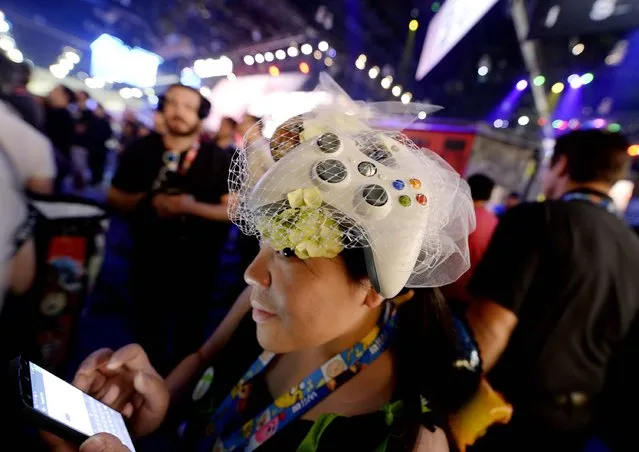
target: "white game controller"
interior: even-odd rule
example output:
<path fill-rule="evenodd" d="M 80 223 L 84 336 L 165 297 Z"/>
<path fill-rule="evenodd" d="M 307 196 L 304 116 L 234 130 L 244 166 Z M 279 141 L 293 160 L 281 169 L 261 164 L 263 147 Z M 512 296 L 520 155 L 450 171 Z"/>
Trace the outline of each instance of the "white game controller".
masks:
<path fill-rule="evenodd" d="M 305 136 L 305 141 L 290 149 L 269 169 L 252 190 L 247 207 L 252 211 L 285 201 L 289 192 L 314 185 L 322 191 L 324 203 L 347 215 L 365 235 L 369 246 L 364 248 L 369 277 L 377 291 L 386 298 L 392 298 L 400 292 L 410 278 L 420 253 L 429 213 L 427 193 L 423 183 L 427 181 L 423 163 L 415 152 L 389 136 L 369 130 L 361 133 L 343 133 L 326 131 L 311 139 Z M 405 169 L 413 169 L 419 174 L 410 174 Z"/>

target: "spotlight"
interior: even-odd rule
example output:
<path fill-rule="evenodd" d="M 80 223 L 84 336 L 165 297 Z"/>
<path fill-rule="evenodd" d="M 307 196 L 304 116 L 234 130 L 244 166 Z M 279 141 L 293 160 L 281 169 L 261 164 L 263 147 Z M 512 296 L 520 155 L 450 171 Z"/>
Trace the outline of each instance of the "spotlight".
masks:
<path fill-rule="evenodd" d="M 478 75 L 483 77 L 487 75 L 489 71 L 489 68 L 486 66 L 480 66 L 478 69 Z"/>
<path fill-rule="evenodd" d="M 573 84 L 574 83 L 578 80 L 580 80 L 580 76 L 576 74 L 573 74 L 569 76 L 567 80 L 569 84 Z"/>
<path fill-rule="evenodd" d="M 264 54 L 264 58 L 266 62 L 272 62 L 274 59 L 274 54 L 271 52 L 267 52 Z"/>
<path fill-rule="evenodd" d="M 594 79 L 594 75 L 591 73 L 586 73 L 581 76 L 581 82 L 583 85 L 587 85 L 591 83 Z"/>
<path fill-rule="evenodd" d="M 409 92 L 405 92 L 407 93 L 402 94 L 401 98 L 401 102 L 404 104 L 406 104 L 410 103 L 412 99 L 412 94 Z"/>
<path fill-rule="evenodd" d="M 254 60 L 253 56 L 249 55 L 246 55 L 244 58 L 244 63 L 249 66 L 254 64 L 255 60 Z"/>
<path fill-rule="evenodd" d="M 75 52 L 71 51 L 67 51 L 64 55 L 65 59 L 69 61 L 73 64 L 75 65 L 79 63 L 80 61 L 80 56 Z"/>
<path fill-rule="evenodd" d="M 284 60 L 286 57 L 286 53 L 284 50 L 280 49 L 275 52 L 275 57 L 279 60 Z"/>
<path fill-rule="evenodd" d="M 233 82 L 237 80 L 237 76 L 233 73 L 229 73 L 227 76 L 227 80 Z"/>
<path fill-rule="evenodd" d="M 366 66 L 366 60 L 364 59 L 358 58 L 355 63 L 355 66 L 360 70 L 364 70 Z"/>
<path fill-rule="evenodd" d="M 614 133 L 622 132 L 621 131 L 622 128 L 620 124 L 616 123 L 611 123 L 608 127 L 608 131 Z"/>
<path fill-rule="evenodd" d="M 127 87 L 120 89 L 119 93 L 123 99 L 129 99 L 133 96 L 130 88 Z"/>
<path fill-rule="evenodd" d="M 332 58 L 327 56 L 324 60 L 324 64 L 328 67 L 331 67 L 333 64 L 333 60 Z"/>
<path fill-rule="evenodd" d="M 627 151 L 630 156 L 635 157 L 639 156 L 639 145 L 635 144 L 630 146 L 629 147 Z"/>
<path fill-rule="evenodd" d="M 313 46 L 307 43 L 301 46 L 301 50 L 304 55 L 310 55 L 313 51 Z"/>
<path fill-rule="evenodd" d="M 548 120 L 546 118 L 542 117 L 540 117 L 537 122 L 537 124 L 541 127 L 545 126 L 548 122 Z"/>
<path fill-rule="evenodd" d="M 74 67 L 73 63 L 72 63 L 64 58 L 62 58 L 58 61 L 58 65 L 59 65 L 67 70 L 67 72 L 70 72 L 73 68 Z"/>
<path fill-rule="evenodd" d="M 15 43 L 14 39 L 8 36 L 4 36 L 0 37 L 0 49 L 6 52 L 15 47 Z"/>
<path fill-rule="evenodd" d="M 9 32 L 10 28 L 10 24 L 5 20 L 4 19 L 0 20 L 0 33 L 5 33 Z"/>
<path fill-rule="evenodd" d="M 395 97 L 399 97 L 400 96 L 402 92 L 402 87 L 399 85 L 397 85 L 392 88 L 392 93 Z"/>
<path fill-rule="evenodd" d="M 525 126 L 529 124 L 530 120 L 530 118 L 529 117 L 524 115 L 524 116 L 519 117 L 518 122 L 519 125 L 521 126 Z"/>
<path fill-rule="evenodd" d="M 324 52 L 328 50 L 329 48 L 329 44 L 325 41 L 321 41 L 318 45 L 318 49 L 322 52 Z"/>
<path fill-rule="evenodd" d="M 6 53 L 7 57 L 12 61 L 15 63 L 21 63 L 24 61 L 24 57 L 22 53 L 19 49 L 15 48 L 10 48 Z"/>
<path fill-rule="evenodd" d="M 522 91 L 526 89 L 528 86 L 528 81 L 522 79 L 517 83 L 516 88 L 518 91 Z"/>
<path fill-rule="evenodd" d="M 571 119 L 568 123 L 568 127 L 574 130 L 578 129 L 580 125 L 580 121 L 577 119 Z"/>
<path fill-rule="evenodd" d="M 264 63 L 265 59 L 264 55 L 262 55 L 261 53 L 257 53 L 254 58 L 256 63 L 260 64 Z"/>
<path fill-rule="evenodd" d="M 360 57 L 359 55 L 358 60 L 360 60 L 365 64 L 367 61 L 367 56 L 364 54 L 360 54 Z"/>
<path fill-rule="evenodd" d="M 303 74 L 307 74 L 310 72 L 310 68 L 307 62 L 301 62 L 299 65 L 299 69 Z"/>
<path fill-rule="evenodd" d="M 599 129 L 600 129 L 606 126 L 606 122 L 605 120 L 601 118 L 598 118 L 593 121 L 593 127 Z"/>
<path fill-rule="evenodd" d="M 428 114 L 424 111 L 420 111 L 418 115 L 418 119 L 422 120 L 426 119 L 427 115 Z"/>
<path fill-rule="evenodd" d="M 321 60 L 322 58 L 322 52 L 318 50 L 315 50 L 313 54 L 313 57 L 317 60 Z"/>
<path fill-rule="evenodd" d="M 559 129 L 563 127 L 564 121 L 562 120 L 554 120 L 552 123 L 552 127 L 555 129 Z"/>
<path fill-rule="evenodd" d="M 418 29 L 419 25 L 419 22 L 415 19 L 414 19 L 409 22 L 409 30 L 413 32 L 414 32 Z"/>
<path fill-rule="evenodd" d="M 559 82 L 555 84 L 554 84 L 551 89 L 553 93 L 558 94 L 559 94 L 563 91 L 565 87 L 563 83 Z"/>
<path fill-rule="evenodd" d="M 497 128 L 502 128 L 504 124 L 504 121 L 501 119 L 496 119 L 493 124 L 494 127 Z"/>
<path fill-rule="evenodd" d="M 544 76 L 543 75 L 539 75 L 534 78 L 533 82 L 535 85 L 536 86 L 542 86 L 544 85 L 546 80 Z"/>
<path fill-rule="evenodd" d="M 380 72 L 380 70 L 378 66 L 374 66 L 369 70 L 368 74 L 371 79 L 376 79 Z"/>
<path fill-rule="evenodd" d="M 58 64 L 54 64 L 49 67 L 50 71 L 54 77 L 55 77 L 59 79 L 63 79 L 68 75 L 68 71 L 63 67 Z"/>
<path fill-rule="evenodd" d="M 293 46 L 290 46 L 287 52 L 290 57 L 296 57 L 299 55 L 299 51 L 297 47 Z"/>
<path fill-rule="evenodd" d="M 212 93 L 211 89 L 208 87 L 204 86 L 199 89 L 201 95 L 208 98 Z"/>
<path fill-rule="evenodd" d="M 143 97 L 143 95 L 142 91 L 138 88 L 131 88 L 130 91 L 131 96 L 138 99 Z"/>
<path fill-rule="evenodd" d="M 274 77 L 276 77 L 280 75 L 280 71 L 278 67 L 276 66 L 270 66 L 269 69 L 269 74 Z"/>
<path fill-rule="evenodd" d="M 391 86 L 393 81 L 393 77 L 389 75 L 385 77 L 384 77 L 381 82 L 381 86 L 385 89 L 389 89 Z"/>
<path fill-rule="evenodd" d="M 578 43 L 572 47 L 572 54 L 576 56 L 577 56 L 583 53 L 585 49 L 585 45 L 582 43 Z"/>

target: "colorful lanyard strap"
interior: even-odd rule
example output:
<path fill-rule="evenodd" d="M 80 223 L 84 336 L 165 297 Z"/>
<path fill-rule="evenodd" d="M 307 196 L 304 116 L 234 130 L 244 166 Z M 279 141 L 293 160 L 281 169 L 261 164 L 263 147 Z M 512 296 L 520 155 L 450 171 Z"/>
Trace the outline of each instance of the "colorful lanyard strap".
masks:
<path fill-rule="evenodd" d="M 612 199 L 599 195 L 593 193 L 579 192 L 571 192 L 561 197 L 561 201 L 584 201 L 590 203 L 603 209 L 614 215 L 618 215 L 620 214 Z"/>
<path fill-rule="evenodd" d="M 352 347 L 334 356 L 285 394 L 279 397 L 267 408 L 234 432 L 225 432 L 225 426 L 241 418 L 241 411 L 250 395 L 250 380 L 262 373 L 275 356 L 272 352 L 263 352 L 248 370 L 220 405 L 211 420 L 216 429 L 211 438 L 207 438 L 198 450 L 229 451 L 253 451 L 295 419 L 301 416 L 353 377 L 363 368 L 371 364 L 388 348 L 396 326 L 396 311 L 388 302 L 382 323 L 370 331 L 365 337 Z"/>

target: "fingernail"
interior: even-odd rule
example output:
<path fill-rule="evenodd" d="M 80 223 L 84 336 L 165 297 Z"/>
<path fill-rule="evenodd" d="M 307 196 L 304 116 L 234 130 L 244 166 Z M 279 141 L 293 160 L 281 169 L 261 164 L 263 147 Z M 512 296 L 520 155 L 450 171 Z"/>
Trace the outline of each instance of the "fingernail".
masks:
<path fill-rule="evenodd" d="M 80 452 L 101 452 L 105 450 L 107 445 L 104 441 L 102 437 L 98 435 L 99 436 L 92 436 L 80 446 Z"/>
<path fill-rule="evenodd" d="M 107 369 L 112 370 L 117 370 L 120 366 L 121 368 L 122 363 L 116 360 L 112 361 L 109 361 L 107 365 Z"/>

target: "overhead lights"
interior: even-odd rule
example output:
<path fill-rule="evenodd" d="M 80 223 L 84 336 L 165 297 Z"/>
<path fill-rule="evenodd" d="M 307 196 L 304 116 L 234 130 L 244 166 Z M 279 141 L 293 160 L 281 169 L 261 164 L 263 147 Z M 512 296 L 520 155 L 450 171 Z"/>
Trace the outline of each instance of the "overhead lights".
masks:
<path fill-rule="evenodd" d="M 304 74 L 308 74 L 310 71 L 310 66 L 305 62 L 301 62 L 299 65 L 299 70 Z"/>
<path fill-rule="evenodd" d="M 409 22 L 409 30 L 413 32 L 415 32 L 419 27 L 419 22 L 415 19 L 414 19 Z"/>
<path fill-rule="evenodd" d="M 582 85 L 581 77 L 577 74 L 573 74 L 568 77 L 568 83 L 570 84 L 571 88 L 576 89 L 580 88 Z"/>
<path fill-rule="evenodd" d="M 286 53 L 284 50 L 280 49 L 275 52 L 275 57 L 279 60 L 284 60 L 286 57 Z"/>
<path fill-rule="evenodd" d="M 381 86 L 385 89 L 389 89 L 391 86 L 393 81 L 393 77 L 389 75 L 388 75 L 381 80 Z"/>
<path fill-rule="evenodd" d="M 409 92 L 405 92 L 407 93 L 402 94 L 401 98 L 401 102 L 404 104 L 406 104 L 410 103 L 412 99 L 412 94 Z"/>
<path fill-rule="evenodd" d="M 15 41 L 12 37 L 8 36 L 4 36 L 0 37 L 0 49 L 6 52 L 15 47 Z"/>
<path fill-rule="evenodd" d="M 274 54 L 271 52 L 267 52 L 264 54 L 264 58 L 266 62 L 270 62 L 274 61 Z"/>
<path fill-rule="evenodd" d="M 518 124 L 521 126 L 525 126 L 529 124 L 530 123 L 530 119 L 528 116 L 524 115 L 518 118 Z"/>
<path fill-rule="evenodd" d="M 489 70 L 488 66 L 480 66 L 478 69 L 478 75 L 483 77 L 487 75 L 489 71 Z"/>
<path fill-rule="evenodd" d="M 395 85 L 392 89 L 392 93 L 395 97 L 399 97 L 401 95 L 402 91 L 402 87 L 399 85 Z"/>
<path fill-rule="evenodd" d="M 635 144 L 636 145 L 630 145 L 627 151 L 628 153 L 631 157 L 635 157 L 639 156 L 639 145 Z"/>
<path fill-rule="evenodd" d="M 7 57 L 12 61 L 15 63 L 21 63 L 25 60 L 22 53 L 19 49 L 15 48 L 10 48 L 6 53 Z"/>
<path fill-rule="evenodd" d="M 290 46 L 288 49 L 287 53 L 289 57 L 297 57 L 299 54 L 299 49 L 295 46 Z"/>
<path fill-rule="evenodd" d="M 143 95 L 142 91 L 138 88 L 130 88 L 130 93 L 133 98 L 138 98 L 138 99 L 143 97 Z"/>
<path fill-rule="evenodd" d="M 55 77 L 59 79 L 64 79 L 68 74 L 68 70 L 58 64 L 54 64 L 49 67 L 51 74 Z"/>
<path fill-rule="evenodd" d="M 328 50 L 329 48 L 329 44 L 325 41 L 321 41 L 318 45 L 318 49 L 322 52 L 324 52 Z"/>
<path fill-rule="evenodd" d="M 606 126 L 606 122 L 605 120 L 601 118 L 598 118 L 593 121 L 593 127 L 599 129 L 600 129 Z"/>
<path fill-rule="evenodd" d="M 610 125 L 609 123 L 608 130 L 609 132 L 616 133 L 621 132 L 622 127 L 621 126 L 620 124 L 616 123 L 611 123 Z"/>
<path fill-rule="evenodd" d="M 212 92 L 210 88 L 206 86 L 202 86 L 199 91 L 201 95 L 207 98 L 211 96 Z"/>
<path fill-rule="evenodd" d="M 331 57 L 327 56 L 324 60 L 324 64 L 328 67 L 331 67 L 333 64 L 333 59 Z"/>
<path fill-rule="evenodd" d="M 323 55 L 322 56 L 322 52 L 318 50 L 315 50 L 313 54 L 313 57 L 317 60 L 321 60 Z"/>
<path fill-rule="evenodd" d="M 586 73 L 581 76 L 581 82 L 583 85 L 587 85 L 591 83 L 594 79 L 594 75 L 591 73 Z"/>
<path fill-rule="evenodd" d="M 380 72 L 380 68 L 378 66 L 374 66 L 369 70 L 368 74 L 371 79 L 373 79 L 377 78 Z"/>
<path fill-rule="evenodd" d="M 544 85 L 546 80 L 544 76 L 543 75 L 539 75 L 534 78 L 533 82 L 535 86 L 542 86 Z"/>
<path fill-rule="evenodd" d="M 478 65 L 478 74 L 481 78 L 482 77 L 486 76 L 490 71 L 491 65 L 492 63 L 491 58 L 487 53 L 480 58 Z"/>
<path fill-rule="evenodd" d="M 250 66 L 254 64 L 255 63 L 255 59 L 250 55 L 246 55 L 243 60 L 245 64 Z"/>
<path fill-rule="evenodd" d="M 424 111 L 420 111 L 418 114 L 418 119 L 422 120 L 426 119 L 427 115 L 428 114 Z"/>
<path fill-rule="evenodd" d="M 606 65 L 611 66 L 617 66 L 621 64 L 624 60 L 627 54 L 629 46 L 629 42 L 626 40 L 620 40 L 614 47 L 606 58 L 605 61 Z"/>
<path fill-rule="evenodd" d="M 254 59 L 256 63 L 260 64 L 264 63 L 265 59 L 264 55 L 260 53 L 259 53 L 255 55 Z"/>
<path fill-rule="evenodd" d="M 69 72 L 73 69 L 74 65 L 73 63 L 69 61 L 64 58 L 60 58 L 62 59 L 59 59 L 58 64 L 67 70 L 67 72 Z"/>
<path fill-rule="evenodd" d="M 105 84 L 104 80 L 100 78 L 97 77 L 91 78 L 90 77 L 85 79 L 85 84 L 86 84 L 88 88 L 95 89 L 99 89 L 104 88 Z"/>
<path fill-rule="evenodd" d="M 358 58 L 355 63 L 355 66 L 360 70 L 364 70 L 366 66 L 367 60 L 367 59 L 366 55 L 362 54 L 358 57 Z"/>
<path fill-rule="evenodd" d="M 301 46 L 301 52 L 305 55 L 310 55 L 313 51 L 313 46 L 307 43 Z"/>
<path fill-rule="evenodd" d="M 582 43 L 576 43 L 572 48 L 572 54 L 576 56 L 577 56 L 581 55 L 584 51 L 585 49 L 585 45 Z"/>
<path fill-rule="evenodd" d="M 131 88 L 125 87 L 126 88 L 122 88 L 119 92 L 120 96 L 125 99 L 129 99 L 133 97 L 133 95 L 131 91 Z"/>
<path fill-rule="evenodd" d="M 503 127 L 504 121 L 501 119 L 497 119 L 493 122 L 493 126 L 496 128 L 501 128 Z"/>
<path fill-rule="evenodd" d="M 280 75 L 280 71 L 278 67 L 273 65 L 274 66 L 270 66 L 268 70 L 270 75 L 274 77 L 276 77 Z"/>
<path fill-rule="evenodd" d="M 574 118 L 569 121 L 568 122 L 568 127 L 573 130 L 577 130 L 580 126 L 580 122 L 578 119 Z"/>
<path fill-rule="evenodd" d="M 568 127 L 568 123 L 566 121 L 560 120 L 554 120 L 552 123 L 552 127 L 555 129 L 564 130 Z"/>
<path fill-rule="evenodd" d="M 64 58 L 69 61 L 73 64 L 75 65 L 79 63 L 80 61 L 80 57 L 76 52 L 69 50 L 64 53 Z"/>
<path fill-rule="evenodd" d="M 232 72 L 233 72 L 233 62 L 228 56 L 222 56 L 218 59 L 210 58 L 197 60 L 194 62 L 193 69 L 196 75 L 200 78 L 205 78 L 226 76 Z M 254 64 L 254 58 L 250 55 L 244 56 L 244 62 L 248 65 Z"/>
<path fill-rule="evenodd" d="M 556 83 L 552 86 L 551 91 L 556 94 L 560 94 L 564 89 L 565 87 L 563 83 L 559 82 L 557 83 Z"/>
<path fill-rule="evenodd" d="M 9 32 L 10 28 L 10 24 L 4 19 L 0 20 L 0 33 L 5 33 Z"/>
<path fill-rule="evenodd" d="M 524 91 L 528 86 L 528 82 L 529 81 L 521 79 L 518 83 L 517 82 L 516 89 L 519 91 Z"/>
<path fill-rule="evenodd" d="M 232 72 L 227 75 L 227 80 L 231 82 L 233 82 L 237 80 L 237 76 L 233 73 Z"/>

